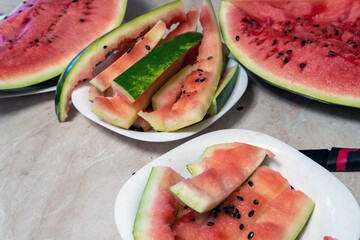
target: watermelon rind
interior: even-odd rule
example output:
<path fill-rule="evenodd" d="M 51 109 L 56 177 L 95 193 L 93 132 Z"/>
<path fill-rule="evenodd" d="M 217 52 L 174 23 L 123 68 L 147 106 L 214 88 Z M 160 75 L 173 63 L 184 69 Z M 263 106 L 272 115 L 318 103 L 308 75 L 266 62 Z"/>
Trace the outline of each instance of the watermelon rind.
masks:
<path fill-rule="evenodd" d="M 156 48 L 149 53 L 129 68 L 123 73 L 114 79 L 113 84 L 116 84 L 118 88 L 124 95 L 128 97 L 129 101 L 134 102 L 156 79 L 178 59 L 188 51 L 202 39 L 202 34 L 197 32 L 187 32 L 171 39 Z"/>
<path fill-rule="evenodd" d="M 11 79 L 0 79 L 0 90 L 13 89 L 25 87 L 37 84 L 53 78 L 59 76 L 64 70 L 76 53 L 66 56 L 60 55 L 64 59 L 61 59 L 55 64 L 48 66 L 45 68 L 41 69 L 22 75 L 15 76 Z M 124 17 L 127 5 L 127 0 L 121 0 L 116 7 L 118 13 L 117 17 L 113 19 L 113 21 L 108 23 L 107 27 L 102 30 L 102 33 L 105 33 L 111 30 L 120 25 Z M 21 7 L 24 5 L 22 1 L 17 7 Z M 13 14 L 16 10 L 12 12 Z"/>
<path fill-rule="evenodd" d="M 267 82 L 273 85 L 286 90 L 312 99 L 316 99 L 322 102 L 326 102 L 341 105 L 360 108 L 360 97 L 356 97 L 348 95 L 344 95 L 336 92 L 326 92 L 321 89 L 316 89 L 299 84 L 295 82 L 289 81 L 289 79 L 277 76 L 271 72 L 263 69 L 261 65 L 251 59 L 240 50 L 236 46 L 234 41 L 227 30 L 227 26 L 228 24 L 226 15 L 227 9 L 236 7 L 229 1 L 222 0 L 220 4 L 219 17 L 220 26 L 223 38 L 231 52 L 239 61 L 243 65 L 249 70 Z"/>
<path fill-rule="evenodd" d="M 80 52 L 70 63 L 60 77 L 56 90 L 55 97 L 55 109 L 59 122 L 62 122 L 66 120 L 69 108 L 69 104 L 72 92 L 74 88 L 80 81 L 84 79 L 82 76 L 86 76 L 92 78 L 91 72 L 96 63 L 103 60 L 105 58 L 105 54 L 103 46 L 116 46 L 120 42 L 128 38 L 129 33 L 133 33 L 136 32 L 138 36 L 149 27 L 153 26 L 160 20 L 175 14 L 181 14 L 185 15 L 181 1 L 177 0 L 167 4 L 128 22 L 123 24 L 102 36 L 96 40 Z"/>
<path fill-rule="evenodd" d="M 238 65 L 234 65 L 236 66 L 231 67 L 227 73 L 227 74 L 222 77 L 224 78 L 220 80 L 220 84 L 217 89 L 214 97 L 211 103 L 210 107 L 208 111 L 208 114 L 212 115 L 216 115 L 221 109 L 224 105 L 230 96 L 235 86 L 238 77 L 239 69 Z"/>

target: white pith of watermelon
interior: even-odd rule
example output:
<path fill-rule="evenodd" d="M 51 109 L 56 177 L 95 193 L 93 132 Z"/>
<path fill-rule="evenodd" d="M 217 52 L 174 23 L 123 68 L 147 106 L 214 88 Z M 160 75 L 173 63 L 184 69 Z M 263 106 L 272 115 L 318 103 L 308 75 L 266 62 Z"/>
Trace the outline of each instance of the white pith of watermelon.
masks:
<path fill-rule="evenodd" d="M 74 56 L 95 39 L 119 25 L 123 19 L 127 3 L 127 0 L 121 0 L 93 1 L 89 2 L 84 0 L 75 1 L 65 0 L 59 0 L 54 3 L 47 1 L 42 0 L 38 1 L 24 1 L 17 10 L 0 22 L 0 33 L 3 43 L 0 47 L 0 55 L 2 60 L 0 63 L 0 89 L 10 89 L 28 86 L 45 81 L 61 74 Z"/>
<path fill-rule="evenodd" d="M 162 38 L 165 33 L 166 29 L 166 24 L 160 20 L 155 26 L 151 28 L 149 32 L 144 35 L 143 39 L 139 40 L 136 44 L 119 58 L 113 63 L 89 82 L 102 92 L 111 86 L 112 81 L 118 76 L 128 69 L 131 66 L 142 58 L 150 52 L 159 42 Z"/>
<path fill-rule="evenodd" d="M 195 177 L 186 179 L 170 188 L 171 191 L 189 207 L 200 213 L 208 211 L 216 207 L 249 177 L 262 162 L 267 155 L 272 155 L 268 150 L 242 143 L 227 143 L 225 144 L 218 144 L 207 148 L 202 156 L 194 163 L 189 165 L 188 169 Z"/>
<path fill-rule="evenodd" d="M 200 21 L 203 28 L 203 33 L 204 37 L 199 48 L 199 54 L 197 58 L 197 63 L 193 65 L 192 72 L 188 76 L 181 91 L 186 93 L 182 94 L 178 101 L 175 102 L 171 108 L 162 108 L 150 113 L 144 112 L 139 112 L 139 115 L 149 122 L 152 127 L 158 131 L 174 131 L 198 122 L 203 119 L 209 107 L 217 86 L 222 71 L 223 63 L 222 46 L 220 34 L 214 11 L 210 2 L 207 0 L 204 1 L 200 15 Z"/>
<path fill-rule="evenodd" d="M 174 234 L 170 227 L 175 220 L 175 216 L 178 209 L 181 205 L 179 201 L 169 192 L 169 187 L 183 179 L 181 176 L 169 167 L 154 167 L 151 172 L 140 202 L 133 229 L 133 235 L 135 240 L 147 239 L 151 240 L 164 239 L 174 239 Z"/>
<path fill-rule="evenodd" d="M 359 26 L 355 23 L 359 16 L 360 3 L 356 1 L 301 1 L 275 2 L 234 0 L 221 2 L 219 18 L 223 36 L 230 50 L 239 61 L 250 70 L 265 80 L 279 87 L 327 102 L 349 106 L 360 107 L 360 83 L 359 79 L 360 67 L 359 51 L 358 47 L 360 43 Z M 291 53 L 287 53 L 290 49 Z"/>
<path fill-rule="evenodd" d="M 59 122 L 65 121 L 66 120 L 69 107 L 69 103 L 73 89 L 81 80 L 93 78 L 92 71 L 95 65 L 104 60 L 107 53 L 118 50 L 120 54 L 124 53 L 135 43 L 138 38 L 142 36 L 153 26 L 160 20 L 166 22 L 167 28 L 170 28 L 172 24 L 185 20 L 186 16 L 181 1 L 174 1 L 143 15 L 124 24 L 99 38 L 77 55 L 68 66 L 64 73 L 61 76 L 56 90 L 55 101 L 55 108 Z"/>
<path fill-rule="evenodd" d="M 156 48 L 118 77 L 112 82 L 112 87 L 117 93 L 115 97 L 105 98 L 107 97 L 99 97 L 95 98 L 94 105 L 92 112 L 109 122 L 124 128 L 129 128 L 135 121 L 138 116 L 137 113 L 148 106 L 154 93 L 174 74 L 178 71 L 183 62 L 184 57 L 186 53 L 190 48 L 201 40 L 202 34 L 194 32 L 189 32 L 177 36 L 161 45 Z M 137 93 L 141 92 L 135 101 L 130 94 L 124 94 L 124 86 L 129 87 Z M 172 51 L 171 55 L 167 54 Z"/>
<path fill-rule="evenodd" d="M 199 222 L 189 220 L 194 217 L 197 218 L 202 216 L 190 215 L 186 218 L 176 220 L 173 228 L 176 234 L 177 238 L 182 239 L 193 240 L 197 239 L 202 240 L 231 239 L 237 239 L 237 237 L 244 228 L 248 225 L 255 222 L 267 209 L 272 201 L 280 195 L 285 189 L 289 189 L 290 187 L 286 179 L 282 177 L 280 173 L 273 170 L 265 166 L 260 166 L 245 183 L 235 190 L 226 200 L 226 201 L 207 214 L 206 219 Z M 248 213 L 254 210 L 254 214 L 249 218 Z M 214 224 L 211 226 L 207 225 L 208 221 Z M 247 183 L 250 181 L 252 182 L 252 187 Z M 254 204 L 255 199 L 257 204 Z"/>

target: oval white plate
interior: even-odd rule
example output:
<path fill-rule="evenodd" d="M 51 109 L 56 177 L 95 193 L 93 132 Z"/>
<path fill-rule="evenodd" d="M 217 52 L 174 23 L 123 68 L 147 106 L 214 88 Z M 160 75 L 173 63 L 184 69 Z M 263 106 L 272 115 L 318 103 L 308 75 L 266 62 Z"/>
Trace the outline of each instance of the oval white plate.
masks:
<path fill-rule="evenodd" d="M 138 171 L 124 184 L 117 197 L 115 205 L 115 219 L 117 227 L 123 240 L 129 240 L 133 239 L 132 234 L 133 225 L 139 203 L 148 177 L 153 166 L 169 166 L 185 177 L 191 177 L 186 168 L 186 164 L 193 162 L 200 156 L 207 146 L 219 143 L 238 141 L 251 144 L 268 149 L 276 155 L 274 158 L 266 160 L 265 164 L 278 171 L 285 177 L 294 188 L 302 191 L 315 201 L 316 205 L 314 211 L 306 227 L 297 240 L 321 240 L 326 236 L 331 236 L 340 240 L 359 240 L 360 232 L 360 208 L 355 198 L 347 188 L 333 175 L 325 169 L 295 149 L 284 143 L 270 136 L 251 131 L 235 129 L 228 129 L 205 134 L 189 141 L 181 145 L 156 159 L 148 164 Z"/>
<path fill-rule="evenodd" d="M 239 75 L 235 87 L 228 100 L 217 115 L 207 117 L 200 122 L 189 127 L 173 132 L 154 132 L 156 131 L 142 132 L 121 128 L 117 126 L 110 124 L 93 113 L 92 112 L 92 103 L 88 100 L 89 98 L 88 92 L 91 84 L 84 82 L 78 85 L 72 93 L 72 101 L 76 109 L 85 116 L 95 122 L 115 132 L 134 139 L 151 142 L 162 142 L 178 140 L 193 135 L 209 126 L 217 120 L 233 107 L 241 97 L 245 91 L 248 83 L 248 77 L 246 72 L 239 64 Z M 227 66 L 232 66 L 238 63 L 231 59 L 230 59 Z"/>

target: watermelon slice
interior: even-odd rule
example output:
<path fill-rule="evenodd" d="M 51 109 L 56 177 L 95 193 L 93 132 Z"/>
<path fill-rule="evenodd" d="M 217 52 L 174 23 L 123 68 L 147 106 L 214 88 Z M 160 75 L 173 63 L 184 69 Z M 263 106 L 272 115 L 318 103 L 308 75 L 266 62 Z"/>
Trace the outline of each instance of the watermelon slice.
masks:
<path fill-rule="evenodd" d="M 131 66 L 142 58 L 150 52 L 159 42 L 162 38 L 165 33 L 166 28 L 166 24 L 160 20 L 147 34 L 130 49 L 112 64 L 89 82 L 102 92 L 112 85 L 111 84 L 114 79 L 125 71 Z"/>
<path fill-rule="evenodd" d="M 105 120 L 113 124 L 124 128 L 128 128 L 134 123 L 138 116 L 137 113 L 148 106 L 154 93 L 158 90 L 163 83 L 176 73 L 182 64 L 184 55 L 194 45 L 201 40 L 202 34 L 195 32 L 188 32 L 175 37 L 156 48 L 132 66 L 122 74 L 116 78 L 112 84 L 112 88 L 117 92 L 116 96 L 111 98 L 99 97 L 95 98 L 93 112 Z M 168 54 L 170 52 L 173 54 Z"/>
<path fill-rule="evenodd" d="M 260 166 L 245 183 L 235 190 L 226 200 L 226 201 L 207 214 L 206 220 L 197 221 L 198 217 L 204 218 L 204 216 L 193 214 L 188 214 L 187 218 L 184 217 L 175 221 L 174 229 L 177 239 L 185 239 L 189 240 L 236 239 L 240 232 L 248 225 L 255 222 L 267 209 L 272 201 L 278 197 L 286 189 L 290 189 L 289 185 L 286 179 L 282 177 L 280 173 L 273 170 L 265 166 Z M 196 221 L 191 221 L 194 217 Z"/>
<path fill-rule="evenodd" d="M 25 2 L 12 14 L 0 22 L 0 34 L 1 38 L 0 51 L 0 89 L 11 89 L 29 86 L 52 78 L 62 73 L 70 61 L 80 51 L 95 39 L 119 25 L 123 19 L 127 3 L 127 0 L 96 0 L 92 1 L 82 0 L 77 1 L 65 0 L 59 0 L 55 2 L 40 0 L 39 1 L 31 0 Z"/>
<path fill-rule="evenodd" d="M 273 157 L 272 153 L 265 149 L 242 143 L 226 143 L 224 144 L 219 144 L 208 147 L 200 158 L 194 163 L 188 165 L 188 170 L 196 177 L 186 179 L 170 188 L 170 191 L 176 195 L 181 201 L 191 208 L 200 213 L 208 211 L 214 208 L 222 202 L 226 198 L 249 177 L 252 173 L 261 163 L 267 155 Z"/>
<path fill-rule="evenodd" d="M 204 0 L 200 15 L 200 21 L 203 28 L 203 33 L 204 37 L 199 48 L 199 54 L 197 58 L 197 63 L 193 66 L 191 74 L 187 76 L 184 86 L 182 90 L 186 94 L 182 94 L 179 100 L 175 102 L 171 108 L 162 108 L 150 113 L 144 112 L 139 112 L 139 115 L 149 122 L 152 127 L 158 131 L 174 131 L 200 121 L 203 119 L 211 103 L 222 72 L 223 64 L 222 44 L 215 14 L 211 4 L 208 0 Z"/>
<path fill-rule="evenodd" d="M 182 205 L 169 191 L 169 187 L 184 179 L 181 176 L 169 167 L 153 167 L 142 196 L 134 223 L 133 232 L 134 239 L 164 240 L 169 239 L 174 239 L 174 234 L 170 227 L 174 222 L 176 213 Z"/>
<path fill-rule="evenodd" d="M 224 40 L 231 51 L 240 62 L 251 71 L 267 81 L 279 87 L 327 102 L 349 106 L 360 107 L 360 83 L 359 79 L 360 71 L 360 26 L 358 22 L 360 15 L 360 2 L 348 0 L 340 1 L 328 1 L 324 0 L 310 1 L 263 1 L 232 0 L 221 2 L 219 18 Z"/>
<path fill-rule="evenodd" d="M 56 91 L 55 100 L 55 108 L 59 123 L 66 120 L 72 91 L 79 82 L 85 79 L 91 79 L 94 77 L 92 73 L 94 67 L 105 59 L 107 54 L 116 51 L 119 56 L 125 53 L 136 42 L 138 38 L 143 36 L 149 30 L 160 20 L 164 21 L 169 29 L 172 24 L 185 20 L 186 16 L 181 1 L 174 1 L 128 22 L 99 38 L 78 54 L 70 63 L 59 79 Z"/>

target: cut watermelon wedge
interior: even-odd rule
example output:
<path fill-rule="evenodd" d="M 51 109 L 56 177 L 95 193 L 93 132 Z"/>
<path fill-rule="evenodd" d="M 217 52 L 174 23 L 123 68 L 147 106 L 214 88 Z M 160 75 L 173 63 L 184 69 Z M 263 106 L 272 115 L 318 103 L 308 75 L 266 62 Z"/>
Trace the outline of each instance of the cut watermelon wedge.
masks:
<path fill-rule="evenodd" d="M 188 169 L 195 177 L 186 179 L 170 188 L 170 191 L 176 195 L 181 201 L 191 208 L 200 213 L 209 211 L 217 206 L 248 178 L 252 173 L 261 163 L 267 155 L 274 156 L 268 150 L 242 143 L 228 143 L 224 144 L 218 144 L 207 148 L 202 156 L 195 163 L 188 165 Z"/>

